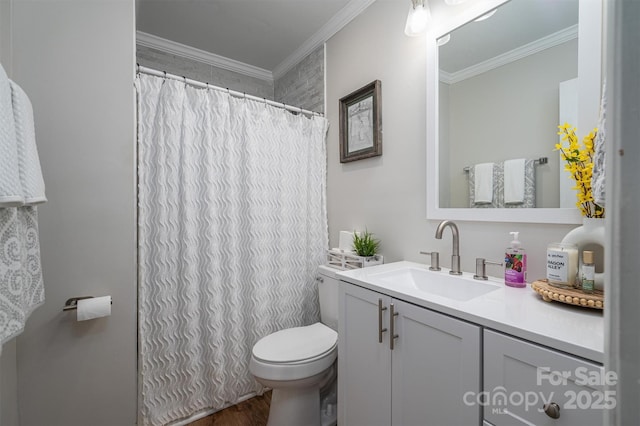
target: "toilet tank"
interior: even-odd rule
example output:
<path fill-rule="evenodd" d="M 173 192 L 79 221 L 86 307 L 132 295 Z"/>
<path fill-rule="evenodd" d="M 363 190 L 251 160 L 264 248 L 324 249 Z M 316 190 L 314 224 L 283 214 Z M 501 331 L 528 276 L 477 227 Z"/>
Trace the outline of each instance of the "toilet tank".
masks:
<path fill-rule="evenodd" d="M 336 274 L 337 270 L 321 264 L 318 269 L 317 281 L 321 318 L 321 322 L 334 330 L 338 330 L 338 301 L 339 279 L 336 278 Z"/>

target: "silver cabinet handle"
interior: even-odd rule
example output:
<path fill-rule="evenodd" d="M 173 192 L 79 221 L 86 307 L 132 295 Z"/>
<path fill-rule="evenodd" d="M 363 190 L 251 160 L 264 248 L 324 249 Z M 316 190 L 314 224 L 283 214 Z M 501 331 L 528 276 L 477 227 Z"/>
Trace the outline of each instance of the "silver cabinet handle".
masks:
<path fill-rule="evenodd" d="M 382 343 L 383 341 L 382 333 L 387 331 L 387 328 L 383 328 L 383 311 L 387 310 L 387 307 L 383 307 L 383 302 L 381 298 L 379 298 L 378 303 L 378 329 L 379 343 Z"/>
<path fill-rule="evenodd" d="M 399 337 L 398 334 L 394 334 L 395 332 L 395 318 L 399 314 L 393 310 L 395 309 L 393 302 L 390 305 L 390 340 L 389 342 L 390 346 L 390 350 L 394 350 L 394 343 L 395 339 Z"/>
<path fill-rule="evenodd" d="M 560 408 L 558 404 L 554 402 L 552 402 L 548 404 L 544 404 L 543 408 L 545 413 L 551 418 L 556 419 L 560 418 Z"/>

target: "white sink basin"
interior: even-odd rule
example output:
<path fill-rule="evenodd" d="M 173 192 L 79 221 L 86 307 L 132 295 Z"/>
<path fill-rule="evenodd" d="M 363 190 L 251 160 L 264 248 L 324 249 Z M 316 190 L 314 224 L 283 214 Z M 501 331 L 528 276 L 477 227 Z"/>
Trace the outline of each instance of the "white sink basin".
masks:
<path fill-rule="evenodd" d="M 450 275 L 445 271 L 431 271 L 415 268 L 403 268 L 397 270 L 379 273 L 370 276 L 374 281 L 378 280 L 393 288 L 404 291 L 411 290 L 417 290 L 426 294 L 430 294 L 458 301 L 467 301 L 498 289 L 502 286 L 485 281 L 475 280 L 466 277 Z"/>

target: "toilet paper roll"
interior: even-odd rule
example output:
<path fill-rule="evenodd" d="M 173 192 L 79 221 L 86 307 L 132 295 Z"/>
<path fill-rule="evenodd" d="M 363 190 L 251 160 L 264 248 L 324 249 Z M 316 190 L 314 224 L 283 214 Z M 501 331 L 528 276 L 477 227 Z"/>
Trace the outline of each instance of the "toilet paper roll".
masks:
<path fill-rule="evenodd" d="M 98 297 L 82 299 L 77 302 L 77 321 L 83 321 L 112 315 L 111 314 L 111 296 L 104 296 L 102 297 Z"/>

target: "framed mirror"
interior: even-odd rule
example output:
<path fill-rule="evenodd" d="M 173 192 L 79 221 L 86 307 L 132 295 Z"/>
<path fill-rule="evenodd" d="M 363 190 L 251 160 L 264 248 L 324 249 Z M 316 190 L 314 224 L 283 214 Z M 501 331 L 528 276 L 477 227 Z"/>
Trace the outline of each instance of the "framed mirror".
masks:
<path fill-rule="evenodd" d="M 483 221 L 581 224 L 581 215 L 574 206 L 576 196 L 566 185 L 573 186 L 554 147 L 558 141 L 557 126 L 564 118 L 578 128 L 579 137 L 591 130 L 597 122 L 600 89 L 601 1 L 579 2 L 575 0 L 494 0 L 474 4 L 448 18 L 445 23 L 428 34 L 427 65 L 427 218 Z M 493 179 L 493 190 L 488 201 L 475 196 L 474 189 L 479 188 L 475 171 L 483 172 L 474 166 L 492 163 L 502 176 L 504 166 L 516 159 L 525 159 L 525 197 L 523 202 L 506 203 L 501 199 L 506 178 Z M 570 82 L 575 91 L 563 89 L 565 82 Z"/>

